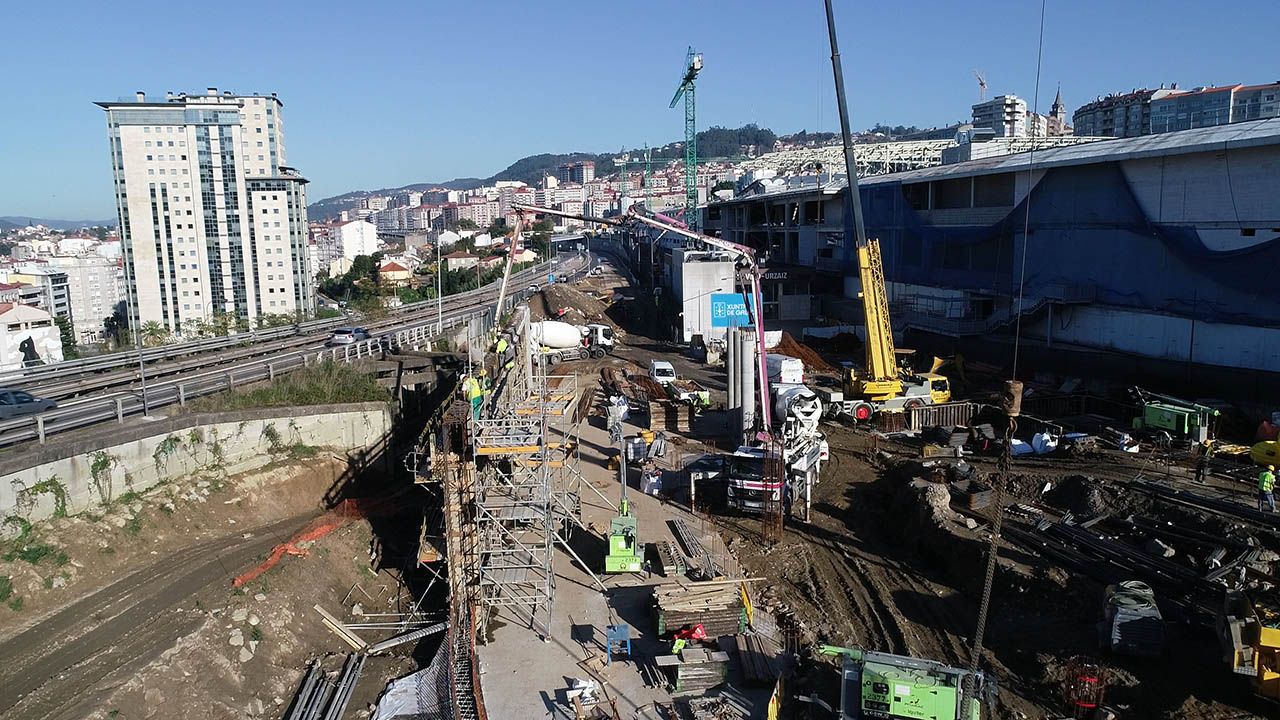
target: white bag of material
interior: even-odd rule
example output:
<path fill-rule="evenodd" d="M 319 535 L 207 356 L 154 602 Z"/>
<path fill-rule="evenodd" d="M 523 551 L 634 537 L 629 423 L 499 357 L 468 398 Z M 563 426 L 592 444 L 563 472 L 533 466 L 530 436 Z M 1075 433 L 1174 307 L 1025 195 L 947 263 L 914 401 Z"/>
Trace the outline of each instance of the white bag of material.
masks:
<path fill-rule="evenodd" d="M 1033 437 L 1031 445 L 1034 452 L 1041 455 L 1050 453 L 1057 449 L 1058 445 L 1058 438 L 1050 433 L 1043 432 L 1041 433 L 1036 433 Z"/>
<path fill-rule="evenodd" d="M 372 720 L 389 720 L 400 717 L 416 717 L 431 716 L 436 713 L 445 711 L 445 706 L 441 703 L 449 700 L 435 697 L 429 690 L 432 667 L 422 670 L 390 682 L 379 701 Z"/>

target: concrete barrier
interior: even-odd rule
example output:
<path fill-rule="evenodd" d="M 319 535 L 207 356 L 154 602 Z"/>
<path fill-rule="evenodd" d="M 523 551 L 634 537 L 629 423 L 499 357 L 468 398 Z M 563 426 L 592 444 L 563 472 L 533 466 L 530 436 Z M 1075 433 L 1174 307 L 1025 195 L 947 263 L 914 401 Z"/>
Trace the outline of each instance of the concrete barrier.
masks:
<path fill-rule="evenodd" d="M 255 409 L 221 413 L 181 415 L 112 429 L 108 432 L 85 433 L 74 439 L 60 439 L 45 446 L 26 447 L 0 459 L 0 519 L 16 515 L 30 522 L 76 514 L 111 502 L 125 493 L 142 492 L 158 484 L 194 477 L 222 477 L 255 470 L 271 463 L 310 456 L 321 450 L 343 452 L 366 449 L 379 443 L 392 431 L 392 408 L 386 403 L 356 403 L 339 405 Z M 17 529 L 14 523 L 5 523 L 0 532 L 11 534 Z"/>

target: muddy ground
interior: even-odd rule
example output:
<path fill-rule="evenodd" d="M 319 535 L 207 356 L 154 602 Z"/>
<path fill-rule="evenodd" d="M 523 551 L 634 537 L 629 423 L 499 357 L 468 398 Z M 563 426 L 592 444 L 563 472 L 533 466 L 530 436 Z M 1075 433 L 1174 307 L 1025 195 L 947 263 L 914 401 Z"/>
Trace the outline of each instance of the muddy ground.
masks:
<path fill-rule="evenodd" d="M 817 489 L 810 523 L 792 522 L 778 544 L 764 543 L 755 518 L 720 519 L 734 552 L 749 573 L 771 579 L 760 605 L 797 618 L 802 646 L 811 648 L 801 668 L 801 686 L 835 699 L 839 689 L 832 664 L 811 652 L 820 644 L 853 645 L 967 666 L 978 609 L 987 538 L 984 524 L 972 531 L 954 511 L 935 517 L 906 480 L 873 450 L 870 437 L 838 426 L 827 425 L 833 458 Z M 1255 699 L 1245 679 L 1233 676 L 1222 662 L 1216 638 L 1208 629 L 1170 623 L 1166 656 L 1150 660 L 1113 656 L 1099 652 L 1096 625 L 1101 618 L 1104 586 L 1054 566 L 1020 548 L 1005 544 L 994 588 L 982 666 L 995 674 L 1000 687 L 997 718 L 1052 718 L 1064 710 L 1061 684 L 1071 659 L 1082 656 L 1101 663 L 1109 675 L 1108 703 L 1132 718 L 1276 718 L 1275 709 Z M 1030 486 L 1065 474 L 1043 462 L 1039 469 L 1022 465 L 1022 476 Z M 1098 474 L 1127 475 L 1124 467 L 1107 464 Z"/>
<path fill-rule="evenodd" d="M 341 618 L 352 619 L 350 608 L 358 602 L 367 613 L 402 605 L 395 573 L 371 570 L 374 530 L 366 520 L 352 522 L 301 548 L 305 555 L 285 555 L 278 566 L 242 588 L 232 588 L 233 577 L 262 561 L 272 548 L 322 513 L 319 500 L 346 466 L 340 459 L 316 458 L 237 477 L 193 479 L 188 483 L 164 485 L 142 495 L 127 495 L 101 512 L 37 524 L 29 541 L 51 549 L 35 562 L 16 557 L 0 564 L 0 576 L 11 577 L 12 592 L 0 614 L 0 716 L 7 718 L 201 718 L 281 717 L 310 659 L 319 659 L 335 669 L 349 648 L 321 624 L 312 606 L 319 603 Z M 410 659 L 395 657 L 370 660 L 348 716 L 372 702 L 389 678 L 403 675 L 414 666 Z"/>
<path fill-rule="evenodd" d="M 932 506 L 896 467 L 903 458 L 917 458 L 920 448 L 873 439 L 868 432 L 824 422 L 832 458 L 815 493 L 811 522 L 791 522 L 779 542 L 764 542 L 758 518 L 711 515 L 747 573 L 768 578 L 758 585 L 758 605 L 794 619 L 803 653 L 794 694 L 819 693 L 834 705 L 839 693 L 834 662 L 816 655 L 820 644 L 853 645 L 967 666 L 978 611 L 989 535 L 985 523 L 968 523 L 945 503 Z M 1063 716 L 1062 685 L 1072 659 L 1085 658 L 1102 666 L 1109 686 L 1106 702 L 1127 718 L 1210 719 L 1280 717 L 1280 709 L 1256 699 L 1246 678 L 1233 676 L 1223 662 L 1217 638 L 1203 623 L 1168 622 L 1166 654 L 1154 660 L 1114 656 L 1099 651 L 1097 623 L 1103 618 L 1104 584 L 1068 571 L 1006 541 L 996 577 L 982 666 L 996 677 L 1000 689 L 995 716 L 1006 720 Z M 1102 453 L 1095 456 L 1015 459 L 1009 488 L 1015 499 L 1059 511 L 1098 512 L 1100 502 L 1117 515 L 1146 510 L 1145 502 L 1118 485 L 1140 474 L 1182 483 L 1189 477 L 1188 462 L 1170 464 L 1149 454 L 1139 457 Z M 713 388 L 723 388 L 723 372 L 692 365 L 655 336 L 652 310 L 617 314 L 626 342 L 615 354 L 636 363 L 658 356 L 675 361 L 681 376 L 691 375 Z M 1211 482 L 1213 491 L 1248 495 L 1248 488 Z M 995 473 L 993 459 L 974 460 L 981 475 Z M 794 717 L 825 717 L 822 711 L 806 716 L 813 706 L 796 705 Z M 1087 491 L 1067 478 L 1091 477 Z M 828 353 L 832 365 L 849 358 Z M 1047 496 L 1039 495 L 1047 482 L 1055 487 Z"/>

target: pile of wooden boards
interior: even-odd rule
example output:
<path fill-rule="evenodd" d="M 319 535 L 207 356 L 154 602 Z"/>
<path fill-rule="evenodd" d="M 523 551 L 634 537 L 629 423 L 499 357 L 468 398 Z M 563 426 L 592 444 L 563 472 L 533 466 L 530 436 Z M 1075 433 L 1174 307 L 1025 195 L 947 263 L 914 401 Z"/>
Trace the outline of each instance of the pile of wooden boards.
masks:
<path fill-rule="evenodd" d="M 692 413 L 692 407 L 686 404 L 663 400 L 663 401 L 649 401 L 649 429 L 657 432 L 662 431 L 684 433 L 691 433 Z"/>
<path fill-rule="evenodd" d="M 655 608 L 657 631 L 660 636 L 684 628 L 702 624 L 707 636 L 713 638 L 726 635 L 735 635 L 745 631 L 746 615 L 738 583 L 717 583 L 700 586 L 696 584 L 656 589 L 655 594 Z"/>
<path fill-rule="evenodd" d="M 724 652 L 693 647 L 687 647 L 681 651 L 680 656 L 668 655 L 655 657 L 655 662 L 666 676 L 673 689 L 673 694 L 701 694 L 706 690 L 721 685 L 726 681 L 728 674 L 729 655 Z"/>
<path fill-rule="evenodd" d="M 742 669 L 744 681 L 751 684 L 768 686 L 774 684 L 777 674 L 774 664 L 774 653 L 770 643 L 760 636 L 753 634 L 740 634 L 733 637 Z"/>

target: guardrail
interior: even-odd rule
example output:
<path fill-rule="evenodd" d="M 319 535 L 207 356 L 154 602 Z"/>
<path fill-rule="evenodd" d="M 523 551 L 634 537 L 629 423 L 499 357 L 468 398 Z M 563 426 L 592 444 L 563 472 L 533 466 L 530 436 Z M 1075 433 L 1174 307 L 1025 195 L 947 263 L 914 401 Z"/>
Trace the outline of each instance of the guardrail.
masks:
<path fill-rule="evenodd" d="M 349 316 L 305 321 L 296 326 L 290 325 L 232 334 L 224 337 L 207 338 L 142 349 L 141 354 L 143 365 L 182 356 L 219 350 L 269 340 L 286 338 L 352 324 Z M 138 366 L 140 352 L 129 351 L 73 360 L 9 371 L 0 372 L 0 386 L 23 387 L 54 377 L 65 380 L 68 375 L 98 373 Z M 434 309 L 437 301 L 430 299 L 402 305 L 392 311 L 398 315 L 411 314 Z M 550 261 L 522 271 L 514 278 L 549 273 L 555 266 Z M 465 298 L 487 292 L 487 287 L 446 296 L 445 300 Z"/>
<path fill-rule="evenodd" d="M 445 297 L 456 309 L 446 310 L 438 322 L 420 322 L 356 343 L 332 347 L 311 347 L 266 357 L 256 357 L 234 365 L 224 366 L 180 378 L 147 383 L 146 405 L 149 410 L 172 405 L 185 405 L 189 399 L 226 391 L 250 383 L 274 379 L 278 374 L 290 372 L 324 360 L 351 362 L 373 358 L 398 348 L 418 347 L 439 337 L 472 317 L 490 314 L 493 309 L 486 303 L 497 290 L 492 284 L 483 288 Z M 49 411 L 0 422 L 0 447 L 32 440 L 44 443 L 49 436 L 112 421 L 123 423 L 126 417 L 143 413 L 143 399 L 140 393 L 132 390 L 107 395 L 72 399 Z M 505 311 L 526 300 L 530 294 L 526 288 L 510 293 L 504 304 Z M 524 271 L 512 278 L 522 284 L 530 273 L 545 273 L 551 264 L 547 263 Z M 570 273 L 566 280 L 580 276 L 584 272 L 580 269 Z"/>

